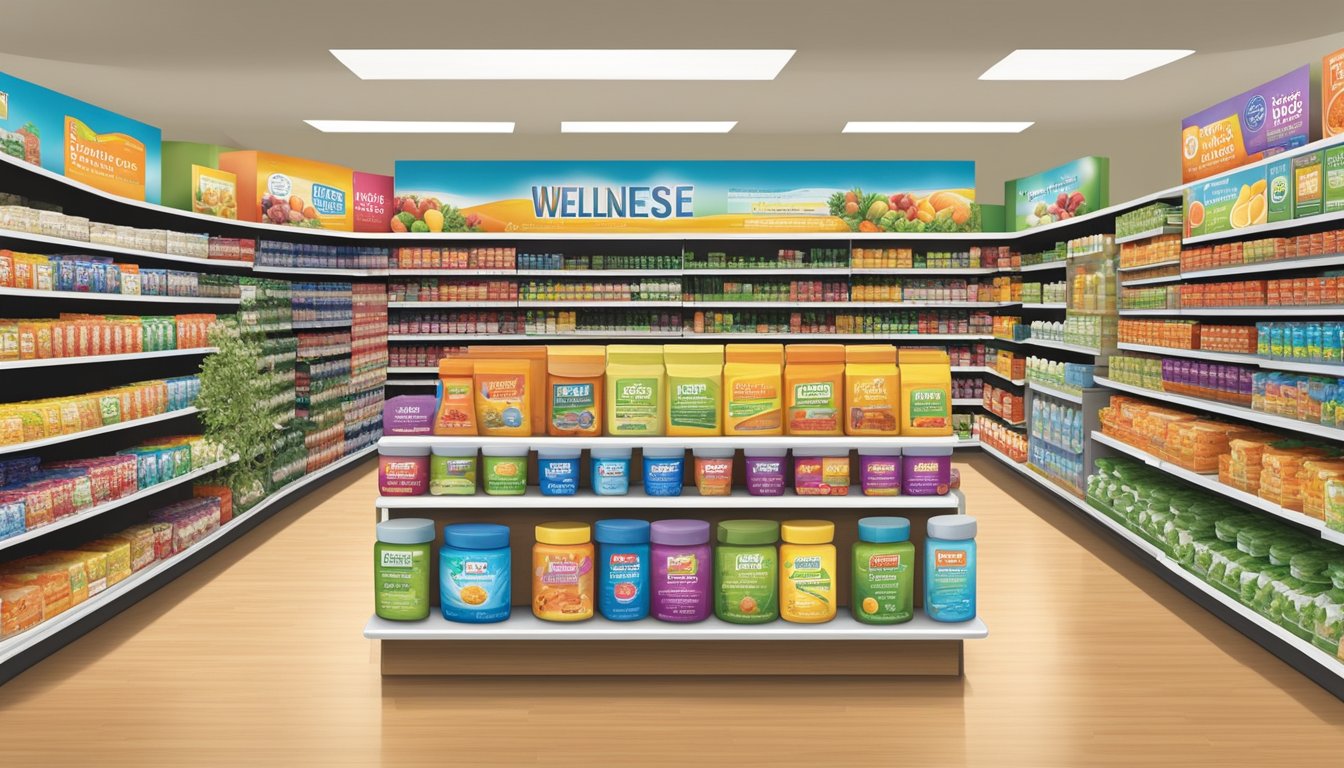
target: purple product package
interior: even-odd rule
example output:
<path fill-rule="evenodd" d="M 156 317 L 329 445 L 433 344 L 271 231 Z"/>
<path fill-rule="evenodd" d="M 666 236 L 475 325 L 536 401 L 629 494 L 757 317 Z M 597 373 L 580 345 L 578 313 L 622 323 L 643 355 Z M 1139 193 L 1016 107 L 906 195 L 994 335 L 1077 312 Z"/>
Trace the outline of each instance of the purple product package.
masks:
<path fill-rule="evenodd" d="M 901 477 L 903 493 L 907 495 L 942 495 L 948 493 L 950 484 L 951 456 L 951 449 L 907 448 L 901 457 L 902 465 Z"/>
<path fill-rule="evenodd" d="M 746 474 L 746 482 L 748 493 L 753 496 L 783 496 L 786 486 L 786 474 L 785 465 L 786 459 L 782 456 L 759 457 L 747 456 L 745 460 Z"/>
<path fill-rule="evenodd" d="M 1239 167 L 1308 143 L 1317 121 L 1313 120 L 1313 105 L 1310 66 L 1304 66 L 1282 76 L 1185 118 L 1182 122 L 1182 181 L 1188 183 Z"/>
<path fill-rule="evenodd" d="M 385 402 L 383 413 L 383 426 L 385 435 L 431 435 L 432 431 L 437 399 L 431 395 L 405 395 L 391 398 Z"/>
<path fill-rule="evenodd" d="M 697 622 L 708 618 L 711 612 L 711 587 L 713 576 L 713 564 L 709 542 L 710 527 L 708 522 L 700 520 L 674 519 L 654 521 L 650 526 L 651 598 L 651 614 L 658 620 L 672 622 Z"/>
<path fill-rule="evenodd" d="M 869 496 L 891 496 L 900 495 L 902 488 L 902 458 L 898 455 L 866 455 L 860 451 L 860 481 L 863 494 Z"/>

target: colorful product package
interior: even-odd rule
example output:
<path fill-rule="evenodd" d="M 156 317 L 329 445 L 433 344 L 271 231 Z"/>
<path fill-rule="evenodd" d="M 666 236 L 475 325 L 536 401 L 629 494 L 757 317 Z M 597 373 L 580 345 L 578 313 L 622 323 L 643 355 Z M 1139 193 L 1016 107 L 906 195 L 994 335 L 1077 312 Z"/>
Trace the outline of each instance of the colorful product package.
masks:
<path fill-rule="evenodd" d="M 480 434 L 488 436 L 528 436 L 532 434 L 531 409 L 531 367 L 527 360 L 479 360 L 474 363 L 474 386 L 475 408 Z"/>
<path fill-rule="evenodd" d="M 808 455 L 813 452 L 794 450 L 794 476 L 795 492 L 799 495 L 820 495 L 837 496 L 848 495 L 850 480 L 850 467 L 848 455 L 838 456 Z"/>
<path fill-rule="evenodd" d="M 786 412 L 786 433 L 790 435 L 811 435 L 838 436 L 843 434 L 844 378 L 846 360 L 845 346 L 837 344 L 790 344 L 785 349 L 784 383 Z"/>
<path fill-rule="evenodd" d="M 436 400 L 432 430 L 434 435 L 474 435 L 478 433 L 476 419 L 478 404 L 475 394 L 475 386 L 481 386 L 474 377 L 475 367 L 472 361 L 458 358 L 446 358 L 439 362 L 439 376 L 436 388 Z"/>
<path fill-rule="evenodd" d="M 131 546 L 129 541 L 119 538 L 108 537 L 85 542 L 78 547 L 77 551 L 100 553 L 106 555 L 106 573 L 108 586 L 113 586 L 128 577 L 133 573 L 131 562 Z"/>
<path fill-rule="evenodd" d="M 617 345 L 607 347 L 606 390 L 606 432 L 613 436 L 657 436 L 663 434 L 666 391 L 665 371 L 662 348 L 651 345 Z"/>
<path fill-rule="evenodd" d="M 784 434 L 782 388 L 783 380 L 784 348 L 782 344 L 729 344 L 725 348 L 724 385 L 724 434 L 740 436 L 775 436 Z"/>
<path fill-rule="evenodd" d="M 901 488 L 905 495 L 943 495 L 949 492 L 952 449 L 924 448 L 907 448 L 902 451 Z"/>
<path fill-rule="evenodd" d="M 490 447 L 482 450 L 483 485 L 486 495 L 522 495 L 526 492 L 528 463 L 528 446 L 520 447 Z"/>
<path fill-rule="evenodd" d="M 949 359 L 945 351 L 905 349 L 898 354 L 901 388 L 901 434 L 909 436 L 948 436 L 952 434 L 951 375 Z"/>
<path fill-rule="evenodd" d="M 546 346 L 542 345 L 470 345 L 467 351 L 467 358 L 477 361 L 493 361 L 504 360 L 514 362 L 523 361 L 528 365 L 527 386 L 527 414 L 530 419 L 530 431 L 521 433 L 527 435 L 543 435 L 547 433 L 547 414 L 545 384 L 547 377 L 548 354 Z M 477 414 L 478 426 L 480 426 L 481 416 L 478 408 Z M 491 434 L 482 430 L 481 434 Z"/>
<path fill-rule="evenodd" d="M 549 346 L 548 353 L 546 390 L 547 394 L 547 434 L 554 436 L 598 436 L 602 434 L 602 423 L 604 382 L 603 378 L 606 366 L 606 348 L 598 345 L 582 346 Z"/>
<path fill-rule="evenodd" d="M 383 415 L 383 427 L 385 435 L 432 435 L 436 413 L 436 397 L 428 395 L 404 395 L 386 399 L 384 404 Z M 472 411 L 474 418 L 474 404 L 469 395 L 467 405 Z"/>
<path fill-rule="evenodd" d="M 860 448 L 858 452 L 860 465 L 859 472 L 862 492 L 866 496 L 893 496 L 901 494 L 902 462 L 900 448 Z"/>
<path fill-rule="evenodd" d="M 753 496 L 783 496 L 787 483 L 786 460 L 787 448 L 763 447 L 748 446 L 744 450 L 746 485 L 749 494 Z"/>
<path fill-rule="evenodd" d="M 664 363 L 666 368 L 668 397 L 666 424 L 666 434 L 670 436 L 715 436 L 723 434 L 722 405 L 724 356 L 724 345 L 679 344 L 663 346 Z"/>
<path fill-rule="evenodd" d="M 431 447 L 429 463 L 429 483 L 428 490 L 431 495 L 475 495 L 477 486 L 477 447 L 449 446 L 435 446 Z"/>
<path fill-rule="evenodd" d="M 732 479 L 735 448 L 699 448 L 694 450 L 694 479 L 697 490 L 703 496 L 727 496 L 732 494 Z"/>
<path fill-rule="evenodd" d="M 39 624 L 43 619 L 43 596 L 40 587 L 32 584 L 6 583 L 0 577 L 0 639 L 7 638 Z"/>
<path fill-rule="evenodd" d="M 852 436 L 880 435 L 893 436 L 900 433 L 901 373 L 896 364 L 896 349 L 890 345 L 851 345 L 846 347 L 845 386 L 845 434 Z"/>

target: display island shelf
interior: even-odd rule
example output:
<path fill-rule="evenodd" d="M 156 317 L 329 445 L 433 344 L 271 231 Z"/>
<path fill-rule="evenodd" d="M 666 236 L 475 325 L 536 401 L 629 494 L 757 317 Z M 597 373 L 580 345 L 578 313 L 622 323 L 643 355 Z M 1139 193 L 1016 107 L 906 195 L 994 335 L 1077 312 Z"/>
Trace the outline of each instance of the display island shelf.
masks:
<path fill-rule="evenodd" d="M 680 436 L 676 437 L 654 436 L 557 437 L 547 436 L 513 437 L 473 436 L 383 436 L 379 442 L 380 446 L 394 448 L 472 447 L 486 450 L 520 448 L 537 449 L 584 449 L 593 447 L 616 448 L 672 448 L 697 449 L 765 447 L 783 449 L 841 449 L 954 448 L 957 440 L 953 436 L 919 437 L 844 436 L 840 437 L 776 436 Z"/>
<path fill-rule="evenodd" d="M 530 509 L 579 510 L 626 510 L 634 506 L 644 510 L 694 510 L 709 507 L 720 509 L 759 510 L 790 509 L 824 514 L 831 510 L 850 510 L 873 514 L 884 514 L 888 511 L 943 509 L 965 513 L 965 498 L 958 489 L 939 496 L 868 496 L 857 492 L 842 496 L 820 496 L 798 495 L 791 492 L 777 496 L 754 496 L 739 488 L 728 496 L 702 496 L 692 488 L 686 488 L 680 496 L 647 496 L 635 489 L 628 495 L 596 495 L 587 490 L 567 497 L 542 495 L 536 486 L 529 486 L 523 495 L 493 496 L 484 494 L 437 496 L 379 496 L 374 503 L 384 519 L 388 519 L 390 510 L 462 509 L 491 510 Z"/>

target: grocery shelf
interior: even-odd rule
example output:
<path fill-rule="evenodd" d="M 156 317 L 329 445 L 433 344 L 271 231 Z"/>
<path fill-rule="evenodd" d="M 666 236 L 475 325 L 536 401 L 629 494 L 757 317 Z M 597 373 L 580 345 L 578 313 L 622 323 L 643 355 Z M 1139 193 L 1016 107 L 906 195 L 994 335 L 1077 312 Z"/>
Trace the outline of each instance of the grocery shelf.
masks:
<path fill-rule="evenodd" d="M 1140 309 L 1118 310 L 1120 316 L 1152 315 L 1198 317 L 1291 317 L 1296 316 L 1307 317 L 1344 315 L 1344 306 L 1337 305 L 1301 306 L 1264 305 L 1260 306 L 1228 307 L 1197 307 L 1154 309 Z"/>
<path fill-rule="evenodd" d="M 1067 309 L 1067 302 L 1026 303 L 1021 303 L 1022 309 L 1063 310 Z"/>
<path fill-rule="evenodd" d="M 101 515 L 105 513 L 159 493 L 163 491 L 192 481 L 228 465 L 236 459 L 215 462 L 185 474 L 140 490 L 135 493 L 94 506 L 44 525 L 7 538 L 0 539 L 0 550 L 6 549 Z"/>
<path fill-rule="evenodd" d="M 0 239 L 9 239 L 54 246 L 72 251 L 89 251 L 195 265 L 245 269 L 251 268 L 254 264 L 250 261 L 215 259 L 205 258 L 138 249 L 45 235 L 0 228 Z"/>
<path fill-rule="evenodd" d="M 378 443 L 382 447 L 454 447 L 503 449 L 527 447 L 532 450 L 543 449 L 582 449 L 597 446 L 608 448 L 682 447 L 687 449 L 706 448 L 744 448 L 765 446 L 778 449 L 841 449 L 845 450 L 865 448 L 953 448 L 957 442 L 955 437 L 854 436 L 818 437 L 790 436 L 744 436 L 667 437 L 663 436 L 575 437 L 534 436 L 522 437 L 455 436 L 383 436 Z"/>
<path fill-rule="evenodd" d="M 1324 522 L 1297 511 L 1285 508 L 1268 500 L 1220 482 L 1216 473 L 1201 474 L 1164 460 L 1139 448 L 1099 431 L 1093 431 L 1091 435 L 1094 441 L 1137 459 L 1154 468 L 1232 500 L 1283 519 L 1319 532 L 1324 530 Z"/>
<path fill-rule="evenodd" d="M 388 275 L 388 269 L 366 269 L 323 267 L 256 266 L 255 266 L 252 269 L 255 273 L 346 277 L 378 277 Z M 342 233 L 348 235 L 351 233 Z"/>
<path fill-rule="evenodd" d="M 1180 308 L 1149 308 L 1147 309 L 1118 309 L 1117 314 L 1122 317 L 1129 316 L 1177 316 L 1181 314 Z"/>
<path fill-rule="evenodd" d="M 1006 270 L 994 267 L 983 267 L 973 268 L 963 267 L 961 268 L 851 268 L 848 273 L 855 276 L 868 275 L 925 276 L 939 277 L 950 276 L 964 276 L 998 274 Z"/>
<path fill-rule="evenodd" d="M 1120 287 L 1131 287 L 1161 284 L 1181 281 L 1184 277 L 1178 273 L 1176 274 L 1131 280 L 1120 280 Z"/>
<path fill-rule="evenodd" d="M 1324 528 L 1321 533 L 1323 539 L 1332 543 L 1344 546 L 1344 531 L 1339 531 L 1328 528 Z"/>
<path fill-rule="evenodd" d="M 1246 239 L 1263 234 L 1311 226 L 1318 224 L 1344 220 L 1344 211 L 1321 214 L 1300 219 L 1293 219 L 1256 225 L 1209 234 L 1183 238 L 1183 244 L 1188 245 L 1230 239 Z M 1295 156 L 1299 151 L 1300 149 L 1292 151 Z M 1204 179 L 1206 184 L 1211 179 Z M 1245 170 L 1244 167 L 1237 170 Z"/>
<path fill-rule="evenodd" d="M 421 379 L 411 378 L 389 378 L 384 381 L 384 385 L 388 387 L 397 387 L 436 386 L 438 382 L 438 378 L 425 378 Z"/>
<path fill-rule="evenodd" d="M 1097 376 L 1096 383 L 1109 388 L 1159 400 L 1164 403 L 1208 412 L 1221 414 L 1267 426 L 1344 442 L 1344 429 L 1315 424 L 1243 407 L 1200 398 L 1152 390 L 1103 378 Z"/>
<path fill-rule="evenodd" d="M 390 277 L 410 276 L 442 276 L 465 277 L 486 277 L 513 276 L 526 273 L 512 269 L 462 269 L 428 268 L 423 269 L 411 268 L 389 268 L 385 274 Z"/>
<path fill-rule="evenodd" d="M 1026 386 L 1032 390 L 1053 397 L 1075 403 L 1082 404 L 1083 400 L 1081 395 L 1072 393 L 1046 385 L 1041 383 L 1028 380 Z"/>
<path fill-rule="evenodd" d="M 1014 270 L 1020 273 L 1024 273 L 1057 269 L 1062 269 L 1067 267 L 1067 259 L 1053 261 L 1030 265 L 1022 265 Z"/>
<path fill-rule="evenodd" d="M 979 440 L 973 437 L 958 437 L 955 448 L 970 448 L 981 447 L 981 444 Z"/>
<path fill-rule="evenodd" d="M 521 300 L 516 302 L 516 306 L 520 308 L 546 308 L 569 309 L 616 307 L 647 308 L 680 308 L 684 304 L 680 301 L 646 301 L 624 300 L 595 301 L 557 300 Z M 506 306 L 515 306 L 513 303 Z"/>
<path fill-rule="evenodd" d="M 1118 267 L 1117 271 L 1121 273 L 1130 272 L 1136 272 L 1172 266 L 1179 266 L 1181 262 L 1179 258 L 1175 258 L 1148 264 L 1123 267 Z"/>
<path fill-rule="evenodd" d="M 446 301 L 388 301 L 388 309 L 427 309 L 454 308 L 466 311 L 474 311 L 481 308 L 518 308 L 519 302 L 515 300 L 468 300 Z"/>
<path fill-rule="evenodd" d="M 836 276 L 847 275 L 858 272 L 849 268 L 838 267 L 834 268 L 817 268 L 797 267 L 795 268 L 693 268 L 672 272 L 671 274 L 686 276 L 742 276 L 751 275 L 799 277 L 804 279 L 811 276 Z M 638 275 L 657 275 L 657 272 L 639 272 Z"/>
<path fill-rule="evenodd" d="M 819 511 L 834 509 L 878 510 L 887 509 L 964 509 L 964 499 L 958 490 L 939 496 L 864 496 L 856 486 L 846 496 L 807 496 L 790 493 L 780 496 L 754 496 L 739 487 L 729 496 L 702 496 L 692 487 L 686 488 L 681 496 L 648 496 L 632 488 L 631 494 L 621 496 L 599 496 L 585 489 L 578 494 L 569 496 L 543 496 L 536 486 L 529 486 L 525 494 L 510 496 L 471 495 L 425 496 L 379 496 L 374 505 L 379 510 L 415 510 L 438 509 L 464 510 L 559 509 L 645 510 L 668 509 L 800 509 L 815 508 Z"/>
<path fill-rule="evenodd" d="M 0 370 L 21 369 L 44 367 L 133 361 L 186 356 L 204 356 L 212 354 L 218 350 L 214 347 L 201 347 L 197 348 L 180 349 L 146 352 L 68 357 L 0 361 Z"/>
<path fill-rule="evenodd" d="M 991 410 L 985 408 L 985 414 L 1000 421 L 1002 423 L 1014 429 L 1021 429 L 1025 428 L 1026 424 L 1025 418 L 1019 421 L 1012 421 Z"/>
<path fill-rule="evenodd" d="M 16 657 L 98 615 L 110 607 L 137 600 L 158 588 L 171 573 L 186 563 L 194 563 L 233 537 L 246 524 L 296 491 L 361 459 L 376 450 L 376 446 L 367 446 L 333 463 L 306 475 L 279 489 L 250 509 L 236 516 L 188 549 L 152 564 L 59 615 L 32 628 L 0 642 L 0 683 L 18 673 L 4 668 L 5 664 Z"/>
<path fill-rule="evenodd" d="M 1124 236 L 1116 236 L 1115 241 L 1116 245 L 1148 239 L 1164 235 L 1178 235 L 1183 233 L 1183 227 L 1179 226 L 1164 226 Z"/>
<path fill-rule="evenodd" d="M 199 409 L 193 406 L 139 419 L 120 422 L 89 430 L 31 441 L 0 446 L 0 455 L 35 450 L 44 447 L 133 428 L 197 413 Z"/>
<path fill-rule="evenodd" d="M 980 398 L 954 398 L 951 404 L 955 407 L 983 407 L 983 400 Z"/>
<path fill-rule="evenodd" d="M 550 340 L 581 339 L 597 337 L 612 339 L 676 339 L 685 338 L 679 333 L 629 331 L 625 332 L 613 331 L 601 331 L 597 332 L 577 331 L 577 332 L 549 334 L 389 334 L 388 338 L 389 342 L 473 342 L 482 341 L 489 342 L 517 340 L 521 341 L 536 340 Z"/>
<path fill-rule="evenodd" d="M 1026 384 L 1026 379 L 1014 379 L 1006 376 L 995 369 L 987 366 L 978 367 L 972 366 L 964 369 L 964 372 L 971 373 L 970 372 L 987 374 L 1018 386 L 1022 386 Z"/>
<path fill-rule="evenodd" d="M 608 277 L 680 277 L 686 272 L 679 269 L 602 269 L 520 269 L 515 271 L 484 271 L 488 272 L 497 272 L 504 275 L 515 275 L 519 277 L 567 277 L 593 280 Z M 732 273 L 734 270 L 713 270 L 714 275 Z M 792 270 L 781 270 L 780 273 L 793 274 Z M 838 273 L 843 273 L 847 270 L 842 270 Z"/>
<path fill-rule="evenodd" d="M 1327 255 L 1289 259 L 1279 259 L 1197 270 L 1182 271 L 1182 278 L 1194 278 L 1217 277 L 1305 269 L 1321 268 L 1344 265 L 1344 253 Z"/>
<path fill-rule="evenodd" d="M 437 366 L 389 366 L 386 370 L 387 374 L 429 374 L 437 376 L 438 372 Z"/>
<path fill-rule="evenodd" d="M 136 303 L 172 303 L 201 305 L 205 304 L 236 305 L 240 304 L 240 298 L 220 298 L 165 296 L 158 295 L 56 291 L 0 287 L 0 297 L 58 299 L 82 301 L 87 300 L 131 302 Z"/>
<path fill-rule="evenodd" d="M 434 611 L 428 619 L 413 622 L 385 620 L 373 615 L 365 627 L 364 634 L 367 639 L 432 641 L 457 640 L 498 641 L 516 640 L 617 641 L 661 640 L 748 641 L 771 640 L 789 641 L 856 640 L 881 641 L 917 640 L 924 641 L 981 639 L 988 636 L 988 630 L 981 618 L 959 623 L 935 622 L 919 611 L 910 622 L 892 625 L 871 625 L 858 622 L 844 610 L 831 621 L 819 624 L 800 624 L 779 620 L 764 624 L 751 625 L 733 624 L 711 617 L 701 622 L 685 623 L 662 622 L 652 618 L 629 622 L 610 621 L 599 616 L 580 622 L 554 622 L 537 619 L 527 608 L 514 608 L 509 619 L 498 623 L 475 624 L 450 622 Z"/>
<path fill-rule="evenodd" d="M 308 321 L 292 321 L 291 328 L 295 330 L 331 329 L 336 328 L 348 328 L 352 326 L 353 322 L 353 318 L 347 318 L 343 319 L 318 320 Z"/>
<path fill-rule="evenodd" d="M 1096 356 L 1102 355 L 1102 351 L 1097 348 L 1090 347 L 1058 341 L 1054 341 L 1041 339 L 1030 338 L 1020 341 L 1021 343 L 1044 348 L 1061 350 Z"/>

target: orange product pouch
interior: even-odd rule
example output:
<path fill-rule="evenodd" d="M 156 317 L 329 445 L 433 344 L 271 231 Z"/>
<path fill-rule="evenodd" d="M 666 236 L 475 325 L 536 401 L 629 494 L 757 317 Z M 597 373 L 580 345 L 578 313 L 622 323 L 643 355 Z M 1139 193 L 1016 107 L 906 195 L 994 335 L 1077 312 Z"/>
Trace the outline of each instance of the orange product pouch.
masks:
<path fill-rule="evenodd" d="M 474 376 L 474 366 L 472 361 L 459 358 L 449 358 L 439 361 L 439 380 L 437 386 L 437 398 L 433 428 L 433 435 L 477 435 L 475 403 L 473 394 Z"/>

